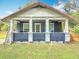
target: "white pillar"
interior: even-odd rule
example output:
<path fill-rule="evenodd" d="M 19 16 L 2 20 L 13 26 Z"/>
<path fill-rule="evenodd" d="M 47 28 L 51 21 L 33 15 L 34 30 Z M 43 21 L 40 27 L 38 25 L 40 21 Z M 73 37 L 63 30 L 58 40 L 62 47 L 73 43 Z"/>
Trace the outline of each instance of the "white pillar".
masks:
<path fill-rule="evenodd" d="M 46 19 L 46 29 L 45 38 L 46 42 L 49 42 L 50 41 L 50 37 L 49 28 L 49 19 Z"/>
<path fill-rule="evenodd" d="M 11 18 L 10 23 L 10 27 L 9 36 L 10 34 L 9 39 L 10 44 L 13 40 L 13 20 Z"/>
<path fill-rule="evenodd" d="M 65 22 L 65 32 L 64 30 L 65 34 L 65 42 L 70 42 L 70 36 L 68 26 L 68 19 L 66 19 Z"/>
<path fill-rule="evenodd" d="M 68 19 L 66 19 L 65 22 L 65 27 L 64 32 L 69 32 L 68 25 Z"/>
<path fill-rule="evenodd" d="M 29 22 L 29 37 L 28 38 L 29 42 L 32 42 L 33 40 L 33 35 L 32 28 L 33 22 L 32 24 L 32 19 L 30 19 Z"/>

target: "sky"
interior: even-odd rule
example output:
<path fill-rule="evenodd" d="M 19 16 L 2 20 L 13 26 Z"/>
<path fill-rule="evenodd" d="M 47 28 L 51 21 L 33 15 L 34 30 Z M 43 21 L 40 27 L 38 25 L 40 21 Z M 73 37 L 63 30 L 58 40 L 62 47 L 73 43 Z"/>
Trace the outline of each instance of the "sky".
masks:
<path fill-rule="evenodd" d="M 3 18 L 8 15 L 18 10 L 19 8 L 28 3 L 29 0 L 0 0 L 0 18 Z M 62 5 L 56 6 L 58 0 L 40 0 L 40 2 L 42 2 L 54 7 L 55 7 L 62 10 L 64 3 L 68 2 L 69 1 L 65 0 L 60 4 Z M 60 2 L 59 1 L 59 3 L 60 3 Z"/>

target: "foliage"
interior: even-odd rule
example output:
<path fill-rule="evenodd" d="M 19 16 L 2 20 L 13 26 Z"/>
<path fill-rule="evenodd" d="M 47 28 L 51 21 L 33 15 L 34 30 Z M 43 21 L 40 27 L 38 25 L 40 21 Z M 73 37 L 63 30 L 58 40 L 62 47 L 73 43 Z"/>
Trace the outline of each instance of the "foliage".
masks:
<path fill-rule="evenodd" d="M 79 33 L 79 25 L 77 25 L 73 27 L 72 31 L 77 32 L 75 33 Z"/>
<path fill-rule="evenodd" d="M 18 30 L 17 29 L 17 22 L 15 21 L 13 25 L 14 25 L 13 28 L 14 31 Z"/>
<path fill-rule="evenodd" d="M 10 27 L 9 22 L 4 22 L 3 24 L 2 22 L 1 30 L 0 31 L 9 31 Z M 13 28 L 15 32 L 16 30 L 17 25 L 15 21 L 13 25 L 14 25 Z"/>
<path fill-rule="evenodd" d="M 9 27 L 9 23 L 6 23 L 6 21 L 1 29 L 3 31 L 8 31 Z"/>
<path fill-rule="evenodd" d="M 9 23 L 4 22 L 0 21 L 0 31 L 8 31 L 9 27 Z"/>
<path fill-rule="evenodd" d="M 74 16 L 75 20 L 74 21 L 70 21 L 69 25 L 70 25 L 71 30 L 74 32 L 79 33 L 79 21 L 78 23 L 79 19 L 79 13 L 78 12 L 74 12 L 70 14 L 73 16 Z"/>
<path fill-rule="evenodd" d="M 68 13 L 70 13 L 71 7 L 70 9 L 70 4 L 68 3 L 67 2 L 64 6 L 64 10 Z"/>
<path fill-rule="evenodd" d="M 3 26 L 3 22 L 1 20 L 0 23 L 0 32 Z"/>
<path fill-rule="evenodd" d="M 75 17 L 77 19 L 79 19 L 79 13 L 78 12 L 74 12 L 70 14 Z"/>
<path fill-rule="evenodd" d="M 69 13 L 72 11 L 70 10 L 74 10 L 78 12 L 79 12 L 79 0 L 69 0 L 69 2 L 65 4 L 64 9 L 66 11 Z"/>

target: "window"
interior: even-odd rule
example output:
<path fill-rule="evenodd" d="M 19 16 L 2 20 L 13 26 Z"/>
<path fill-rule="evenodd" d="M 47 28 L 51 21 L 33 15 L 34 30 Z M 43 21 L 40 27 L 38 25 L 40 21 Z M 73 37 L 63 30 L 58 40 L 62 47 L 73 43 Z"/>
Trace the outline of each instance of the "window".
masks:
<path fill-rule="evenodd" d="M 23 23 L 23 32 L 29 32 L 29 23 Z"/>
<path fill-rule="evenodd" d="M 35 23 L 35 32 L 41 32 L 41 23 Z"/>
<path fill-rule="evenodd" d="M 49 23 L 49 30 L 50 32 L 54 32 L 54 23 Z"/>

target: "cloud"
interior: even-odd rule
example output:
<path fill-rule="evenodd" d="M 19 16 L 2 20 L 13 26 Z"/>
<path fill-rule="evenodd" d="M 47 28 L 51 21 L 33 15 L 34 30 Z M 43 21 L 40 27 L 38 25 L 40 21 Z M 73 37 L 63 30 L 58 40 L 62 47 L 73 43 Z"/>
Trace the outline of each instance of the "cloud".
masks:
<path fill-rule="evenodd" d="M 64 7 L 65 3 L 61 2 L 59 2 L 58 5 L 56 5 L 53 7 L 63 12 L 65 12 Z"/>
<path fill-rule="evenodd" d="M 4 14 L 1 15 L 1 19 L 15 12 L 9 11 L 5 11 Z"/>
<path fill-rule="evenodd" d="M 5 12 L 8 14 L 12 14 L 14 12 L 10 11 Z"/>

